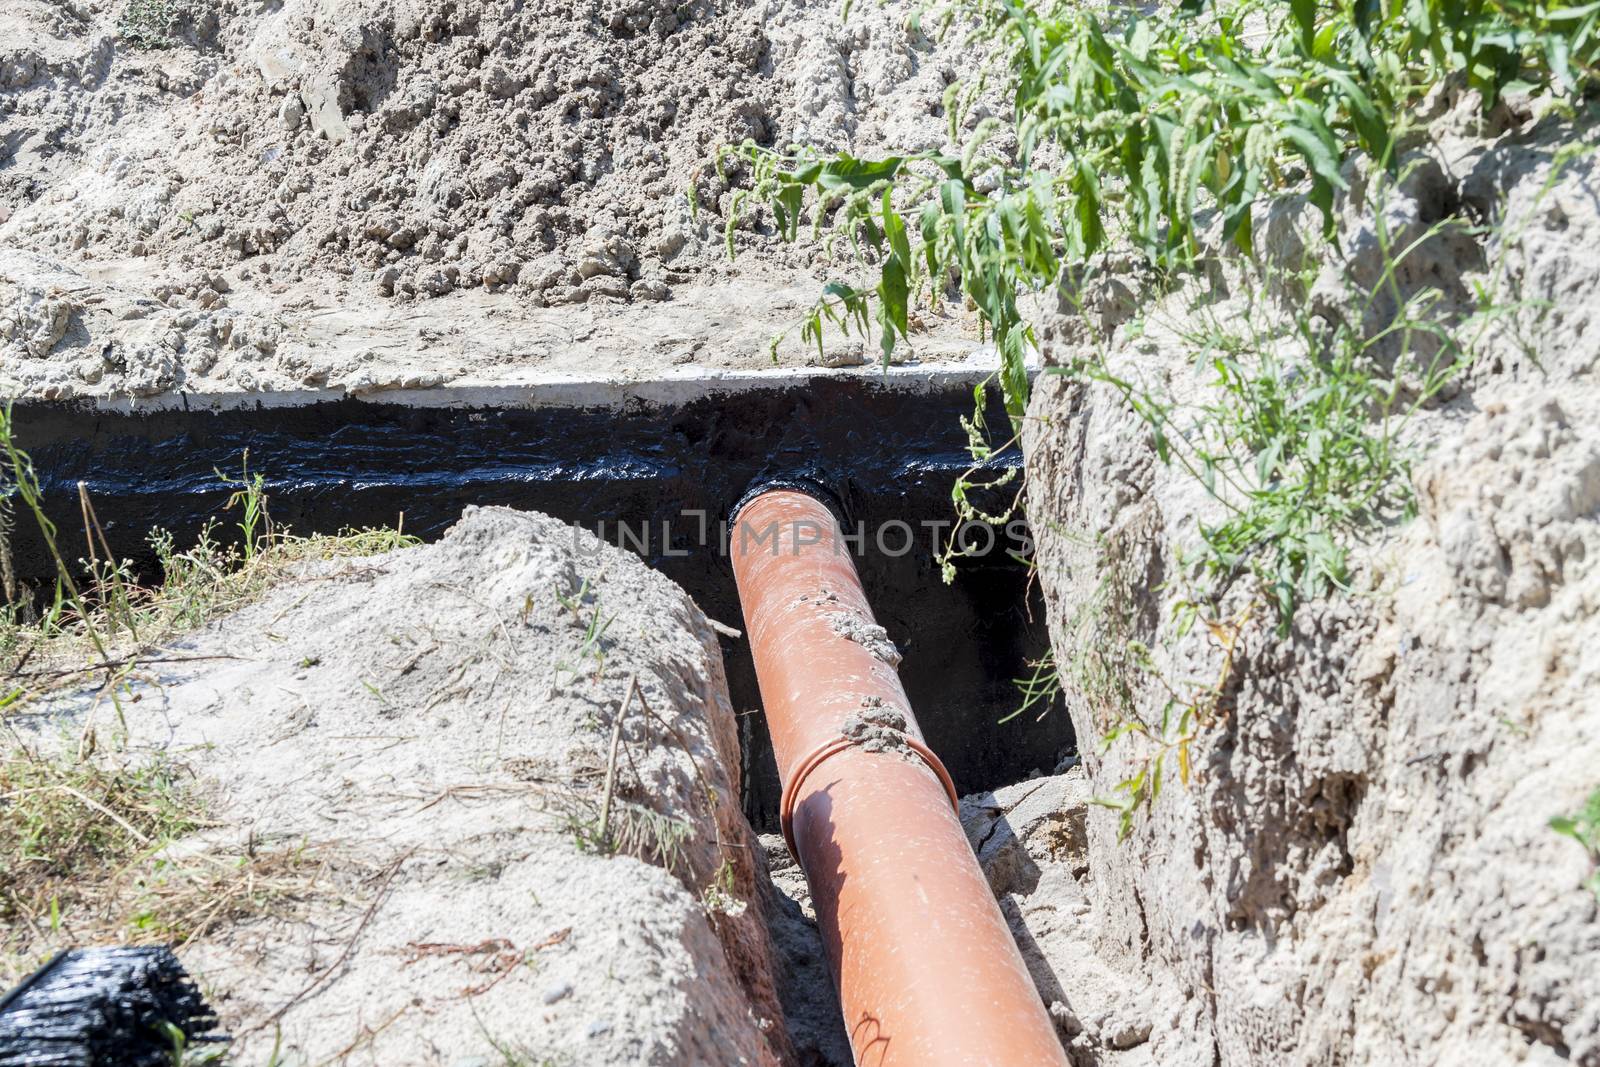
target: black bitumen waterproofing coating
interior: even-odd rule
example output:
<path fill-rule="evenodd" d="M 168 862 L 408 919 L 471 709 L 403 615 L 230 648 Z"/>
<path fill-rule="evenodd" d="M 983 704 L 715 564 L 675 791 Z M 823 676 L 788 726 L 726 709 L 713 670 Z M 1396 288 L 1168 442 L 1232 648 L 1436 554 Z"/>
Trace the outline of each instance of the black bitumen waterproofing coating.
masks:
<path fill-rule="evenodd" d="M 963 793 L 992 788 L 1053 767 L 1074 746 L 1069 720 L 1061 708 L 996 724 L 1018 706 L 1014 679 L 1049 648 L 1043 612 L 1027 565 L 1013 554 L 1027 545 L 1021 521 L 970 538 L 983 554 L 963 562 L 951 586 L 941 580 L 936 544 L 953 517 L 951 486 L 970 462 L 961 417 L 973 414 L 970 385 L 922 390 L 890 387 L 871 378 L 818 379 L 702 397 L 679 404 L 634 404 L 625 408 L 519 407 L 426 407 L 351 398 L 286 407 L 125 414 L 67 405 L 17 405 L 13 414 L 18 441 L 36 460 L 50 513 L 73 545 L 81 538 L 76 483 L 84 480 L 113 549 L 155 577 L 146 534 L 158 525 L 187 547 L 209 517 L 222 517 L 224 535 L 235 520 L 221 511 L 230 492 L 215 471 L 237 474 L 246 448 L 251 470 L 266 474 L 272 519 L 298 533 L 334 532 L 346 526 L 393 525 L 403 511 L 406 532 L 437 538 L 470 503 L 543 511 L 634 551 L 686 589 L 710 617 L 742 629 L 737 593 L 720 531 L 752 483 L 798 477 L 829 492 L 861 541 L 856 563 L 879 621 L 904 653 L 900 675 L 921 724 Z M 779 790 L 749 650 L 742 640 L 724 638 L 723 651 L 746 756 L 744 808 L 758 827 L 774 827 Z M 43 583 L 53 573 L 33 524 L 19 514 L 14 537 L 17 568 L 23 578 Z M 986 414 L 991 427 L 1007 425 L 997 403 Z M 1016 482 L 983 503 L 1002 508 Z"/>

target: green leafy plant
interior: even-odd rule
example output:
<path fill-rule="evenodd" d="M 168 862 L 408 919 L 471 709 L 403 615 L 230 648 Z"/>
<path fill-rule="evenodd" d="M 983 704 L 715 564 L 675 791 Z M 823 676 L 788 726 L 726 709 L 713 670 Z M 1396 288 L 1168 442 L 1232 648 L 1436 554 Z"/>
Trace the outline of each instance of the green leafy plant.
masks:
<path fill-rule="evenodd" d="M 193 829 L 192 809 L 180 788 L 174 768 L 166 764 L 110 766 L 63 756 L 45 756 L 14 745 L 0 757 L 0 786 L 5 798 L 0 826 L 0 855 L 6 860 L 0 876 L 0 911 L 10 917 L 17 901 L 33 899 L 59 909 L 62 904 L 54 891 L 65 881 L 87 876 L 87 872 L 120 864 L 154 842 Z M 51 893 L 34 892 L 47 885 Z"/>
<path fill-rule="evenodd" d="M 701 906 L 708 916 L 720 915 L 737 918 L 748 910 L 748 904 L 737 895 L 737 874 L 730 859 L 724 858 L 703 888 L 701 894 Z"/>
<path fill-rule="evenodd" d="M 1589 796 L 1581 809 L 1569 815 L 1552 818 L 1549 824 L 1554 831 L 1573 840 L 1585 849 L 1593 868 L 1586 883 L 1600 900 L 1600 789 L 1596 789 Z"/>
<path fill-rule="evenodd" d="M 606 634 L 616 617 L 615 613 L 608 615 L 603 613 L 598 590 L 588 577 L 582 579 L 578 588 L 570 591 L 555 590 L 555 596 L 559 605 L 570 614 L 575 625 L 582 630 L 577 646 L 570 655 L 577 661 L 592 660 L 594 665 L 592 676 L 597 682 L 603 676 L 607 650 Z M 560 685 L 562 673 L 574 678 L 584 672 L 569 659 L 564 659 L 556 664 L 556 682 Z"/>
<path fill-rule="evenodd" d="M 1028 662 L 1030 673 L 1026 676 L 1013 679 L 1013 684 L 1017 687 L 1021 700 L 1017 708 L 998 720 L 998 724 L 1002 725 L 1038 707 L 1040 719 L 1049 712 L 1063 691 L 1062 679 L 1052 649 L 1037 660 Z"/>
<path fill-rule="evenodd" d="M 1081 263 L 1120 237 L 1133 245 L 1160 271 L 1183 270 L 1204 254 L 1197 227 L 1217 218 L 1222 245 L 1253 251 L 1255 207 L 1271 196 L 1302 193 L 1321 209 L 1331 230 L 1334 194 L 1349 187 L 1342 165 L 1355 152 L 1380 169 L 1398 167 L 1397 145 L 1411 131 L 1410 105 L 1460 68 L 1488 109 L 1511 87 L 1576 94 L 1587 87 L 1600 56 L 1596 9 L 1590 3 L 1422 0 L 1383 6 L 1369 0 L 1189 2 L 1148 12 L 1062 1 L 956 0 L 936 12 L 944 31 L 965 26 L 972 47 L 988 49 L 1006 79 L 1012 114 L 977 122 L 959 155 L 938 150 L 868 159 L 799 147 L 780 152 L 749 142 L 718 154 L 719 169 L 735 158 L 746 171 L 727 220 L 729 248 L 751 202 L 765 204 L 783 238 L 796 239 L 809 212 L 812 234 L 874 282 L 831 281 L 801 325 L 804 338 L 819 342 L 826 323 L 867 334 L 876 326 L 885 358 L 910 336 L 909 308 L 919 290 L 935 305 L 955 286 L 979 313 L 1001 356 L 1000 384 L 1013 417 L 1020 417 L 1029 390 L 1024 357 L 1037 340 L 1018 303 L 1018 293 L 1052 287 L 1066 265 Z M 951 144 L 962 141 L 965 119 L 990 80 L 952 84 L 945 101 Z"/>
<path fill-rule="evenodd" d="M 1071 365 L 1056 371 L 1111 386 L 1146 425 L 1159 460 L 1191 476 L 1222 509 L 1221 520 L 1199 523 L 1200 550 L 1188 556 L 1209 581 L 1201 599 L 1214 602 L 1242 575 L 1253 574 L 1269 594 L 1282 629 L 1287 627 L 1299 603 L 1345 587 L 1349 578 L 1346 539 L 1354 530 L 1411 515 L 1410 452 L 1398 443 L 1413 416 L 1440 395 L 1468 362 L 1483 328 L 1499 311 L 1490 304 L 1450 322 L 1435 313 L 1441 294 L 1431 287 L 1405 293 L 1395 280 L 1409 256 L 1460 222 L 1438 222 L 1398 250 L 1379 212 L 1374 212 L 1378 285 L 1369 289 L 1347 279 L 1339 321 L 1331 325 L 1294 300 L 1285 313 L 1247 298 L 1242 315 L 1236 307 L 1224 316 L 1205 306 L 1190 307 L 1174 334 L 1211 379 L 1197 398 L 1179 402 L 1165 389 L 1141 380 L 1126 363 L 1113 366 L 1102 349 L 1091 346 Z M 1265 267 L 1261 288 L 1307 292 L 1317 275 L 1314 259 L 1295 272 Z"/>
<path fill-rule="evenodd" d="M 1109 750 L 1120 738 L 1136 736 L 1147 742 L 1130 775 L 1117 783 L 1111 795 L 1091 797 L 1093 803 L 1117 811 L 1119 841 L 1131 833 L 1140 812 L 1149 810 L 1160 797 L 1171 764 L 1183 786 L 1187 786 L 1192 776 L 1194 746 L 1203 732 L 1221 718 L 1221 701 L 1233 675 L 1236 651 L 1251 619 L 1248 608 L 1228 620 L 1204 619 L 1209 636 L 1220 652 L 1219 676 L 1209 683 L 1173 685 L 1159 670 L 1148 648 L 1136 641 L 1128 641 L 1123 654 L 1128 664 L 1152 680 L 1166 694 L 1158 724 L 1148 724 L 1131 710 L 1118 718 L 1100 737 L 1101 752 Z M 1181 603 L 1182 610 L 1194 612 L 1193 604 Z"/>
<path fill-rule="evenodd" d="M 12 430 L 11 409 L 8 404 L 0 420 L 0 497 L 20 499 L 36 521 L 56 570 L 54 596 L 43 623 L 46 629 L 60 626 L 67 615 L 69 606 L 75 610 L 85 632 L 102 660 L 110 658 L 92 615 L 64 558 L 58 544 L 56 527 L 43 509 L 43 491 L 30 456 L 18 447 Z"/>
<path fill-rule="evenodd" d="M 91 711 L 76 739 L 30 747 L 15 731 L 0 749 L 0 964 L 0 978 L 8 982 L 38 964 L 41 950 L 67 934 L 76 939 L 182 942 L 201 935 L 222 921 L 274 912 L 302 896 L 322 866 L 298 849 L 257 849 L 226 859 L 207 853 L 167 855 L 165 846 L 201 825 L 197 802 L 180 784 L 182 769 L 164 761 L 139 762 L 118 758 L 98 742 Z M 254 549 L 247 559 L 241 546 L 219 546 L 208 523 L 194 548 L 179 553 L 169 533 L 153 530 L 150 540 L 164 571 L 160 584 L 141 587 L 107 542 L 82 485 L 78 493 L 90 558 L 80 561 L 91 580 L 79 585 L 61 549 L 59 530 L 47 513 L 44 483 L 15 439 L 8 411 L 0 411 L 0 499 L 33 515 L 56 570 L 53 594 L 36 617 L 25 614 L 33 595 L 18 585 L 0 618 L 0 714 L 11 715 L 60 686 L 78 686 L 95 675 L 122 717 L 120 698 L 136 666 L 163 657 L 162 643 L 210 618 L 251 601 L 300 561 L 370 555 L 419 543 L 398 529 L 346 530 L 331 536 L 300 537 L 267 526 L 264 481 L 247 473 L 238 501 L 247 514 L 241 530 Z M 184 1062 L 202 1062 L 209 1046 L 179 1050 Z"/>
<path fill-rule="evenodd" d="M 1586 0 L 1471 0 L 1410 0 L 1382 18 L 1370 3 L 1350 3 L 1350 21 L 1363 43 L 1371 50 L 1374 43 L 1397 38 L 1395 49 L 1428 55 L 1435 69 L 1465 71 L 1468 85 L 1481 93 L 1489 107 L 1510 89 L 1542 90 L 1554 86 L 1570 94 L 1578 91 L 1593 75 L 1600 58 L 1600 7 Z M 1315 16 L 1305 13 L 1316 6 L 1302 2 L 1294 4 L 1301 34 L 1316 36 Z"/>
<path fill-rule="evenodd" d="M 170 1044 L 170 1060 L 172 1067 L 199 1067 L 225 1063 L 227 1058 L 226 1042 L 221 1041 L 192 1044 L 183 1030 L 169 1021 L 161 1019 L 158 1028 Z"/>
<path fill-rule="evenodd" d="M 241 456 L 241 475 L 236 479 L 216 469 L 217 477 L 226 485 L 235 488 L 224 505 L 224 510 L 230 510 L 237 506 L 241 510 L 237 525 L 242 537 L 242 550 L 246 563 L 253 561 L 263 540 L 271 541 L 271 521 L 266 506 L 265 477 L 260 473 L 251 474 L 248 467 L 248 448 Z"/>
<path fill-rule="evenodd" d="M 974 391 L 974 412 L 971 418 L 962 417 L 961 423 L 968 436 L 968 450 L 973 462 L 952 484 L 951 496 L 956 519 L 938 557 L 943 582 L 950 585 L 955 579 L 957 561 L 972 555 L 976 549 L 962 538 L 969 525 L 1004 527 L 1021 507 L 1021 493 L 1013 493 L 1005 507 L 991 513 L 982 503 L 1016 481 L 1022 469 L 1013 462 L 1020 434 L 1014 434 L 1009 440 L 997 447 L 991 446 L 984 411 L 986 404 L 985 385 L 979 384 Z"/>
<path fill-rule="evenodd" d="M 1589 86 L 1600 51 L 1592 4 L 1509 2 L 1374 4 L 1368 0 L 1191 2 L 1146 12 L 1061 1 L 955 0 L 935 11 L 943 33 L 960 29 L 992 59 L 982 76 L 950 86 L 945 102 L 949 141 L 963 149 L 864 158 L 797 147 L 779 151 L 749 143 L 720 150 L 717 168 L 741 168 L 726 227 L 729 252 L 753 204 L 769 209 L 777 235 L 793 241 L 806 229 L 849 274 L 828 283 L 798 328 L 819 349 L 827 327 L 878 337 L 884 360 L 912 335 L 912 306 L 961 298 L 975 310 L 999 354 L 998 384 L 1012 420 L 1021 420 L 1030 387 L 1026 359 L 1038 340 L 1020 298 L 1073 287 L 1098 252 L 1118 244 L 1138 250 L 1159 289 L 1210 256 L 1254 254 L 1256 218 L 1268 200 L 1298 194 L 1320 209 L 1331 236 L 1335 195 L 1350 188 L 1345 163 L 1355 154 L 1376 174 L 1398 177 L 1415 101 L 1461 69 L 1487 109 L 1510 89 L 1577 94 Z M 1212 439 L 1181 456 L 1170 445 L 1189 429 L 1159 396 L 1090 359 L 1067 370 L 1117 385 L 1152 428 L 1163 461 L 1184 463 L 1225 501 L 1231 516 L 1204 532 L 1206 565 L 1223 584 L 1248 570 L 1269 584 L 1285 621 L 1296 603 L 1343 585 L 1348 575 L 1338 534 L 1406 503 L 1393 493 L 1406 473 L 1392 436 L 1411 402 L 1369 369 L 1370 356 L 1432 331 L 1437 342 L 1419 403 L 1431 399 L 1458 369 L 1462 346 L 1427 313 L 1437 294 L 1400 294 L 1393 271 L 1419 243 L 1384 249 L 1387 272 L 1361 303 L 1388 300 L 1397 309 L 1388 322 L 1325 340 L 1296 320 L 1303 337 L 1201 338 L 1222 387 L 1216 403 L 1193 419 Z M 992 520 L 973 499 L 1016 478 L 1005 462 L 1019 435 L 995 448 L 982 421 L 984 386 L 968 429 L 975 466 L 956 480 L 951 495 L 959 520 Z M 974 103 L 1003 77 L 1012 113 L 983 119 L 964 133 Z M 1245 343 L 1312 353 L 1310 361 L 1275 355 L 1249 366 L 1232 350 Z M 940 558 L 946 582 L 961 554 L 953 537 Z M 1362 414 L 1373 412 L 1379 431 L 1369 438 Z"/>
<path fill-rule="evenodd" d="M 599 807 L 588 798 L 575 794 L 563 800 L 567 804 L 566 827 L 580 850 L 605 855 L 623 854 L 655 864 L 672 873 L 684 862 L 684 846 L 696 836 L 694 826 L 685 818 L 630 801 L 614 799 L 603 826 Z"/>
<path fill-rule="evenodd" d="M 1121 637 L 1063 666 L 1078 687 L 1103 694 L 1105 744 L 1134 735 L 1146 742 L 1131 775 L 1103 802 L 1120 810 L 1122 834 L 1159 795 L 1170 762 L 1186 782 L 1194 739 L 1223 712 L 1218 705 L 1250 607 L 1233 619 L 1219 617 L 1221 598 L 1241 575 L 1255 577 L 1286 629 L 1298 603 L 1347 586 L 1349 534 L 1409 514 L 1408 451 L 1398 444 L 1410 415 L 1439 396 L 1470 358 L 1476 330 L 1498 313 L 1483 290 L 1475 324 L 1438 315 L 1439 292 L 1403 290 L 1396 270 L 1437 228 L 1398 246 L 1384 228 L 1381 193 L 1404 175 L 1418 101 L 1445 84 L 1476 91 L 1486 113 L 1513 90 L 1575 99 L 1591 86 L 1600 57 L 1600 5 L 1582 0 L 1407 0 L 1193 0 L 1145 8 L 1061 0 L 955 0 L 934 10 L 932 22 L 990 56 L 982 75 L 950 86 L 944 100 L 951 149 L 868 158 L 746 143 L 718 154 L 719 172 L 740 182 L 727 219 L 729 249 L 756 207 L 769 212 L 778 236 L 796 241 L 807 227 L 841 270 L 800 323 L 803 339 L 819 344 L 827 326 L 878 337 L 884 360 L 912 337 L 912 306 L 961 300 L 974 310 L 999 353 L 998 383 L 1016 432 L 1029 399 L 1028 353 L 1038 345 L 1025 297 L 1075 300 L 1102 252 L 1132 250 L 1157 295 L 1182 288 L 1186 275 L 1222 261 L 1266 290 L 1273 280 L 1255 231 L 1272 201 L 1298 197 L 1321 213 L 1324 253 L 1337 250 L 1336 198 L 1361 192 L 1377 221 L 1381 272 L 1376 283 L 1351 284 L 1346 317 L 1331 326 L 1313 320 L 1300 298 L 1221 320 L 1200 315 L 1181 337 L 1208 379 L 1198 400 L 1146 379 L 1136 360 L 1111 360 L 1101 338 L 1055 372 L 1115 390 L 1147 427 L 1159 460 L 1192 476 L 1216 505 L 1186 561 L 1209 586 L 1181 599 L 1180 636 L 1202 620 L 1224 649 L 1221 682 L 1200 688 L 1165 683 L 1148 649 Z M 958 514 L 977 514 L 968 497 L 1017 437 L 996 449 L 976 419 L 968 426 L 975 463 L 953 489 Z M 1167 690 L 1157 722 L 1138 716 L 1129 678 L 1148 675 Z M 1010 114 L 973 121 L 979 101 L 1001 90 Z"/>
<path fill-rule="evenodd" d="M 1440 294 L 1429 287 L 1407 294 L 1394 282 L 1407 256 L 1440 233 L 1445 223 L 1430 228 L 1397 250 L 1381 219 L 1376 226 L 1377 287 L 1347 286 L 1338 323 L 1314 319 L 1302 303 L 1291 302 L 1288 312 L 1250 306 L 1221 313 L 1204 306 L 1184 307 L 1170 333 L 1202 373 L 1203 388 L 1179 401 L 1167 388 L 1139 377 L 1134 356 L 1112 365 L 1102 347 L 1085 346 L 1080 362 L 1060 372 L 1112 388 L 1147 427 L 1158 458 L 1199 484 L 1221 515 L 1198 523 L 1199 544 L 1178 551 L 1173 640 L 1182 640 L 1200 623 L 1219 652 L 1220 672 L 1214 683 L 1178 683 L 1165 678 L 1150 650 L 1114 630 L 1082 639 L 1092 650 L 1080 689 L 1093 685 L 1112 693 L 1100 739 L 1103 750 L 1126 738 L 1140 741 L 1130 774 L 1097 802 L 1119 811 L 1119 834 L 1131 833 L 1137 815 L 1153 806 L 1174 770 L 1182 784 L 1189 782 L 1194 742 L 1218 719 L 1239 642 L 1262 606 L 1287 630 L 1299 603 L 1348 586 L 1348 538 L 1363 528 L 1407 517 L 1413 506 L 1409 473 L 1414 451 L 1400 444 L 1406 424 L 1467 364 L 1479 331 L 1499 312 L 1489 306 L 1448 321 L 1434 312 Z M 1142 716 L 1127 686 L 1130 676 L 1145 679 L 1163 697 L 1160 716 Z M 1222 616 L 1222 599 L 1237 579 L 1249 575 L 1257 582 L 1232 617 Z M 1314 278 L 1309 264 L 1299 275 L 1269 276 L 1263 288 L 1305 292 Z"/>
<path fill-rule="evenodd" d="M 309 892 L 324 864 L 301 848 L 250 847 L 236 852 L 172 846 L 205 824 L 201 795 L 187 786 L 193 771 L 166 758 L 137 759 L 71 744 L 71 739 L 43 737 L 25 743 L 21 732 L 11 732 L 0 746 L 0 981 L 9 984 L 54 950 L 92 941 L 184 944 L 230 921 L 286 912 Z M 189 1049 L 183 1062 L 205 1062 L 191 1059 L 209 1045 Z"/>

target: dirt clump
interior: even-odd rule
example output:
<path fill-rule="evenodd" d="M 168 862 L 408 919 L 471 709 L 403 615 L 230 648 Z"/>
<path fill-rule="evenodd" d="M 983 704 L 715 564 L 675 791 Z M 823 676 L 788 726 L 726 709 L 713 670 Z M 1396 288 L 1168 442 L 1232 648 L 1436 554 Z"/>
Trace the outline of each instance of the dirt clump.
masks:
<path fill-rule="evenodd" d="M 902 711 L 886 704 L 878 697 L 867 697 L 862 702 L 861 709 L 845 719 L 841 727 L 842 737 L 866 751 L 876 753 L 891 753 L 913 761 L 920 758 L 907 741 L 908 719 Z"/>
<path fill-rule="evenodd" d="M 864 647 L 875 657 L 890 667 L 897 667 L 902 659 L 901 653 L 884 628 L 853 609 L 827 613 L 826 617 L 833 632 Z"/>

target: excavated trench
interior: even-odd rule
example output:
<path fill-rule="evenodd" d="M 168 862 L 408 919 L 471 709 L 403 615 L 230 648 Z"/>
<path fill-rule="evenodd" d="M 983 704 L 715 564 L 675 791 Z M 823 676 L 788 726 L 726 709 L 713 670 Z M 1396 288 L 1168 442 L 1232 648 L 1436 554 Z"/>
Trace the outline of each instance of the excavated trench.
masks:
<path fill-rule="evenodd" d="M 135 410 L 56 405 L 19 405 L 13 413 L 19 441 L 34 457 L 52 515 L 63 531 L 79 529 L 76 482 L 84 481 L 112 547 L 152 578 L 158 568 L 146 534 L 158 525 L 189 545 L 230 495 L 216 471 L 237 472 L 248 448 L 250 469 L 267 475 L 273 521 L 302 534 L 397 522 L 424 539 L 436 538 L 472 503 L 543 511 L 634 551 L 686 589 L 712 618 L 737 627 L 741 617 L 723 532 L 731 509 L 754 482 L 802 476 L 825 487 L 842 509 L 864 586 L 879 621 L 902 652 L 901 678 L 926 735 L 963 793 L 992 788 L 1053 767 L 1074 748 L 1067 715 L 1027 713 L 1000 724 L 1020 700 L 1014 683 L 1048 647 L 1043 612 L 1024 560 L 1026 527 L 968 528 L 964 542 L 975 551 L 946 586 L 935 555 L 952 519 L 951 486 L 969 462 L 961 417 L 973 414 L 971 376 L 926 374 L 891 378 L 824 375 L 724 384 L 412 395 L 403 401 L 290 396 L 259 402 Z M 775 828 L 780 792 L 749 649 L 741 639 L 723 638 L 727 675 L 745 746 L 745 810 L 757 828 Z M 14 544 L 18 576 L 42 585 L 52 572 L 36 529 L 19 522 Z M 978 503 L 1003 507 L 1005 489 Z M 1005 425 L 997 406 L 986 414 L 992 426 Z"/>

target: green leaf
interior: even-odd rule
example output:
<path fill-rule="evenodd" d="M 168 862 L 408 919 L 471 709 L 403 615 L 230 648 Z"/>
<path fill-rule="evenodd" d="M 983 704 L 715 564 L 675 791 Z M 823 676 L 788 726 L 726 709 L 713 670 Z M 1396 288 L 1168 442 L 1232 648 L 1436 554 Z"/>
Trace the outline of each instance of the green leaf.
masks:
<path fill-rule="evenodd" d="M 948 179 L 965 183 L 965 178 L 961 158 L 935 154 L 928 159 L 942 170 Z"/>
<path fill-rule="evenodd" d="M 1014 419 L 1022 419 L 1027 405 L 1030 387 L 1026 366 L 1026 357 L 1030 336 L 1026 328 L 1012 328 L 1000 340 L 999 347 L 1001 359 L 1000 379 L 1003 397 L 1008 414 Z"/>
<path fill-rule="evenodd" d="M 1080 157 L 1071 187 L 1075 196 L 1074 211 L 1078 229 L 1077 253 L 1083 257 L 1091 256 L 1103 246 L 1106 236 L 1102 218 L 1101 192 L 1097 176 L 1087 162 Z"/>
<path fill-rule="evenodd" d="M 919 216 L 919 229 L 923 244 L 922 250 L 929 279 L 930 289 L 937 295 L 941 284 L 943 273 L 939 259 L 938 240 L 938 224 L 941 214 L 939 204 L 932 202 L 924 204 Z"/>
<path fill-rule="evenodd" d="M 1285 124 L 1281 134 L 1300 154 L 1315 177 L 1333 188 L 1343 190 L 1349 187 L 1340 172 L 1341 150 L 1338 141 L 1319 117 L 1310 112 L 1309 106 L 1301 106 L 1296 117 L 1302 121 Z"/>
<path fill-rule="evenodd" d="M 896 156 L 874 161 L 862 160 L 846 155 L 841 155 L 821 166 L 815 180 L 818 186 L 828 192 L 865 190 L 878 182 L 890 180 L 898 174 L 905 161 L 903 157 Z"/>
<path fill-rule="evenodd" d="M 966 243 L 965 214 L 966 210 L 966 188 L 963 182 L 956 180 L 948 180 L 940 185 L 940 202 L 945 214 L 954 220 L 954 239 L 958 257 L 964 256 Z"/>
<path fill-rule="evenodd" d="M 1367 93 L 1344 71 L 1328 70 L 1325 76 L 1339 88 L 1348 108 L 1361 145 L 1368 155 L 1392 170 L 1398 162 L 1392 158 L 1390 128 Z"/>
<path fill-rule="evenodd" d="M 1570 59 L 1570 47 L 1567 38 L 1553 34 L 1546 37 L 1544 49 L 1548 68 L 1558 84 L 1564 92 L 1571 93 L 1575 88 Z"/>
<path fill-rule="evenodd" d="M 773 210 L 781 235 L 785 241 L 793 241 L 797 238 L 805 188 L 802 184 L 784 184 L 774 197 Z"/>
<path fill-rule="evenodd" d="M 903 268 L 909 270 L 912 259 L 906 225 L 903 219 L 893 208 L 889 189 L 885 189 L 882 197 L 880 210 L 882 221 L 883 231 L 887 240 L 890 254 L 901 262 Z"/>
<path fill-rule="evenodd" d="M 1298 31 L 1302 51 L 1307 55 L 1315 55 L 1316 39 L 1316 0 L 1290 0 L 1291 17 Z"/>
<path fill-rule="evenodd" d="M 1237 201 L 1224 212 L 1223 239 L 1231 242 L 1245 254 L 1253 252 L 1253 221 L 1252 210 L 1259 187 L 1259 172 L 1254 167 L 1243 171 Z"/>
<path fill-rule="evenodd" d="M 884 262 L 878 289 L 882 354 L 886 364 L 895 344 L 896 332 L 904 338 L 908 333 L 908 299 L 909 293 L 907 273 L 898 257 L 891 257 Z"/>

